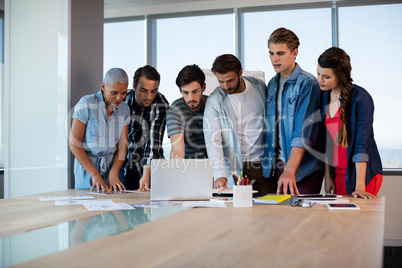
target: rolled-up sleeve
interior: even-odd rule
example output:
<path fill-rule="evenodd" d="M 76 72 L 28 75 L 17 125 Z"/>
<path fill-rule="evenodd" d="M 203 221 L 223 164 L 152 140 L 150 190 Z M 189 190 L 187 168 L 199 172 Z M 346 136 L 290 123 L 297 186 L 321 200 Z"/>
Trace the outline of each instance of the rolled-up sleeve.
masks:
<path fill-rule="evenodd" d="M 354 145 L 352 155 L 353 155 L 352 162 L 369 162 L 368 148 L 369 140 L 373 133 L 373 122 L 374 104 L 372 98 L 367 94 L 363 94 L 360 99 L 356 103 L 356 128 L 354 140 Z"/>
<path fill-rule="evenodd" d="M 318 84 L 313 80 L 308 79 L 304 81 L 300 88 L 301 88 L 298 103 L 295 114 L 295 125 L 293 133 L 293 137 L 291 143 L 291 147 L 298 147 L 307 149 L 313 147 L 314 141 L 318 138 L 318 134 L 320 119 L 319 115 L 320 105 L 320 90 Z"/>
<path fill-rule="evenodd" d="M 219 120 L 219 114 L 217 108 L 218 105 L 213 105 L 217 100 L 216 96 L 210 96 L 207 101 L 204 113 L 204 119 L 203 126 L 205 142 L 207 151 L 208 157 L 212 161 L 214 169 L 214 178 L 215 180 L 221 177 L 227 177 L 224 164 L 224 157 L 222 143 L 222 129 Z"/>

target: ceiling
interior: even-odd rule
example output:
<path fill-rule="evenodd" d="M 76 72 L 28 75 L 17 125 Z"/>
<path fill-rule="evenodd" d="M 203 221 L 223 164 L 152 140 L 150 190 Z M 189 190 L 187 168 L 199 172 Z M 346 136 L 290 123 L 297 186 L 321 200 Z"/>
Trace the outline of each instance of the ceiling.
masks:
<path fill-rule="evenodd" d="M 153 5 L 170 4 L 184 3 L 193 2 L 198 2 L 207 1 L 211 2 L 211 0 L 104 0 L 105 6 L 105 8 L 117 8 L 130 7 L 149 6 Z"/>

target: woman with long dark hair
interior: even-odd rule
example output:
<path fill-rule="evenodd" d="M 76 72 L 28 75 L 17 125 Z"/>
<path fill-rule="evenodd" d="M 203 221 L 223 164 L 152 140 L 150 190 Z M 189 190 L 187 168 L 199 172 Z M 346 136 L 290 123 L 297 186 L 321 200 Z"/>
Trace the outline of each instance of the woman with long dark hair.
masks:
<path fill-rule="evenodd" d="M 373 124 L 374 103 L 372 98 L 366 90 L 352 83 L 350 58 L 344 50 L 332 46 L 318 57 L 317 76 L 323 94 L 322 105 L 322 119 L 323 133 L 326 137 L 326 156 L 325 187 L 327 194 L 332 192 L 342 195 L 352 194 L 354 197 L 375 198 L 382 184 L 382 166 L 376 143 L 374 139 Z"/>

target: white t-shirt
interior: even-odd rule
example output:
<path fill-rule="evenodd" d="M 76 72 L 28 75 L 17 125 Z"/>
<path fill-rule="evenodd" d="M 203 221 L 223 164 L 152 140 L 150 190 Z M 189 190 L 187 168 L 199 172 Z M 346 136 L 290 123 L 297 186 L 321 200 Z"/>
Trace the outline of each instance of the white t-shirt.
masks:
<path fill-rule="evenodd" d="M 263 131 L 264 109 L 261 99 L 257 91 L 249 81 L 244 78 L 246 89 L 240 93 L 229 94 L 227 95 L 232 105 L 236 118 L 238 130 L 238 136 L 243 162 L 254 162 L 262 160 L 263 154 Z"/>

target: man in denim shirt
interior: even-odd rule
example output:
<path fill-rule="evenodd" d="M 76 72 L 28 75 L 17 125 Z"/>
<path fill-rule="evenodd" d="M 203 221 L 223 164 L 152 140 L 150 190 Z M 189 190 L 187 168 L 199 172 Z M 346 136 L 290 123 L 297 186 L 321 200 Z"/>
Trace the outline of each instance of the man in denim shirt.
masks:
<path fill-rule="evenodd" d="M 298 54 L 299 38 L 291 31 L 284 28 L 278 28 L 271 35 L 268 41 L 269 54 L 271 62 L 277 75 L 271 79 L 268 85 L 267 104 L 267 124 L 265 140 L 266 144 L 264 152 L 263 175 L 278 182 L 277 192 L 287 194 L 289 188 L 290 194 L 309 193 L 320 193 L 323 177 L 323 164 L 310 154 L 318 135 L 319 119 L 313 118 L 320 107 L 320 89 L 317 79 L 312 75 L 302 70 L 295 60 Z"/>

